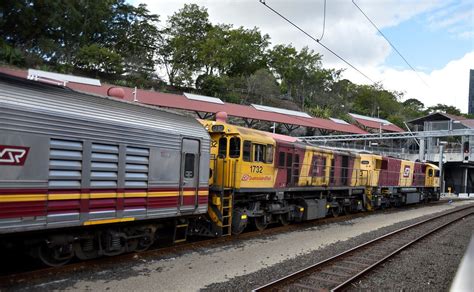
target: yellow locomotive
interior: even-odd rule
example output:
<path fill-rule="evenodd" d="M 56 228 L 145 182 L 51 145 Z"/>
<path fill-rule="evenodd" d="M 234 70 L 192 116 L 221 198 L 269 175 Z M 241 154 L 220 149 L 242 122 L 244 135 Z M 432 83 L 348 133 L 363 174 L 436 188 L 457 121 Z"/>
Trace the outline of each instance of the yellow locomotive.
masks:
<path fill-rule="evenodd" d="M 212 232 L 219 235 L 238 234 L 250 223 L 258 229 L 264 229 L 268 224 L 277 222 L 284 224 L 294 221 L 309 220 L 324 217 L 328 214 L 335 216 L 340 214 L 364 209 L 371 210 L 381 207 L 395 206 L 439 199 L 438 187 L 439 183 L 439 168 L 433 164 L 416 162 L 366 153 L 340 151 L 308 145 L 299 141 L 295 138 L 232 125 L 222 121 L 201 121 L 211 137 L 210 186 L 209 214 L 214 226 Z"/>

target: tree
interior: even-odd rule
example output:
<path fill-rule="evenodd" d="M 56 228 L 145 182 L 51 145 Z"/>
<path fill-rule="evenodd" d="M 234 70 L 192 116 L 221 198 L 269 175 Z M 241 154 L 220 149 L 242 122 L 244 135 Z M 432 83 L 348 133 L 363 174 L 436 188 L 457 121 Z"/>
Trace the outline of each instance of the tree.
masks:
<path fill-rule="evenodd" d="M 409 98 L 411 99 L 408 99 L 403 102 L 403 106 L 407 109 L 412 109 L 412 110 L 420 112 L 424 110 L 424 104 L 420 101 L 419 100 L 414 98 Z"/>
<path fill-rule="evenodd" d="M 273 97 L 274 98 L 279 95 L 279 89 L 278 84 L 275 78 L 268 69 L 260 69 L 250 76 L 245 78 L 246 83 L 247 87 L 247 92 L 248 94 L 260 99 L 260 104 L 262 104 L 265 97 L 269 98 Z"/>
<path fill-rule="evenodd" d="M 453 115 L 462 116 L 462 114 L 460 110 L 454 106 L 444 105 L 446 104 L 440 104 L 438 103 L 437 105 L 433 106 L 427 108 L 426 112 L 427 114 L 431 114 L 436 112 L 440 112 Z"/>
<path fill-rule="evenodd" d="M 95 77 L 99 77 L 99 73 L 104 76 L 111 75 L 117 75 L 122 73 L 122 57 L 117 53 L 106 48 L 101 47 L 95 44 L 91 45 L 82 47 L 77 54 L 74 61 L 74 65 L 78 68 L 90 73 L 94 73 Z"/>
<path fill-rule="evenodd" d="M 355 95 L 354 96 L 354 103 L 353 107 L 354 111 L 361 114 L 370 116 L 375 117 L 386 118 L 390 115 L 395 113 L 399 113 L 401 109 L 401 105 L 398 101 L 397 95 L 392 92 L 385 90 L 379 85 L 360 85 L 362 86 L 357 86 Z"/>
<path fill-rule="evenodd" d="M 29 0 L 2 1 L 0 8 L 0 31 L 5 48 L 12 48 L 21 52 L 26 66 L 34 66 L 46 64 L 56 70 L 70 72 L 76 70 L 94 76 L 108 72 L 108 78 L 120 79 L 122 71 L 128 76 L 135 74 L 149 76 L 154 70 L 154 43 L 159 34 L 156 25 L 159 17 L 149 13 L 145 5 L 134 6 L 126 4 L 124 0 L 113 0 L 95 1 L 91 0 L 75 1 Z M 107 58 L 101 64 L 93 65 L 90 61 L 99 61 L 92 56 L 90 52 L 96 52 Z M 114 63 L 120 59 L 122 63 L 119 68 Z M 3 60 L 11 55 L 0 54 Z"/>
<path fill-rule="evenodd" d="M 158 48 L 159 60 L 159 64 L 163 66 L 166 71 L 170 85 L 175 86 L 181 86 L 185 85 L 190 86 L 193 82 L 192 78 L 194 73 L 202 68 L 202 63 L 198 57 L 200 48 L 205 40 L 207 33 L 212 27 L 209 21 L 207 9 L 194 4 L 185 4 L 184 7 L 172 15 L 168 20 L 166 28 L 162 32 L 162 36 L 159 41 Z"/>
<path fill-rule="evenodd" d="M 282 92 L 286 93 L 295 98 L 301 102 L 302 108 L 305 99 L 314 100 L 317 98 L 318 94 L 328 90 L 339 74 L 339 71 L 322 69 L 321 56 L 313 51 L 305 47 L 299 52 L 291 45 L 276 45 L 273 49 L 268 51 L 269 66 L 280 81 Z"/>
<path fill-rule="evenodd" d="M 122 57 L 124 70 L 127 74 L 127 78 L 136 78 L 153 79 L 154 77 L 156 58 L 156 43 L 160 36 L 160 31 L 156 28 L 159 21 L 158 15 L 150 14 L 145 4 L 140 4 L 136 7 L 129 5 L 121 5 L 115 8 L 115 13 L 109 29 L 114 32 L 109 37 L 107 41 Z"/>

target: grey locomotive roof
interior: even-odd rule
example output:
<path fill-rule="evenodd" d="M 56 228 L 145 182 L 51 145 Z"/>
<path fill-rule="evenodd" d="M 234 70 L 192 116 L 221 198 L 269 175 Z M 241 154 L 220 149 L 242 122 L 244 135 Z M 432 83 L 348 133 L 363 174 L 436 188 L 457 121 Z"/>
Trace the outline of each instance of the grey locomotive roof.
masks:
<path fill-rule="evenodd" d="M 76 92 L 67 88 L 62 88 L 0 75 L 0 108 L 13 108 L 37 114 L 44 114 L 86 121 L 90 123 L 98 123 L 123 127 L 160 132 L 182 136 L 195 137 L 209 139 L 208 133 L 197 120 L 191 117 L 125 101 L 104 97 L 94 96 Z"/>

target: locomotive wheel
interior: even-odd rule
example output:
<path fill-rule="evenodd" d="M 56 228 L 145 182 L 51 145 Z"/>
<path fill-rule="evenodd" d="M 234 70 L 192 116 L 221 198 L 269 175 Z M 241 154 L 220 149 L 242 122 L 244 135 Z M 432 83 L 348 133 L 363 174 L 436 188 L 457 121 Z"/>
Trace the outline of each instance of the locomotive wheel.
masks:
<path fill-rule="evenodd" d="M 351 212 L 351 207 L 350 205 L 348 206 L 344 206 L 343 209 L 343 214 L 345 215 L 349 215 Z"/>
<path fill-rule="evenodd" d="M 245 229 L 248 221 L 246 213 L 240 208 L 235 208 L 233 212 L 232 219 L 232 231 L 231 231 L 233 235 L 238 235 L 242 233 Z"/>
<path fill-rule="evenodd" d="M 341 212 L 341 207 L 338 205 L 339 206 L 330 208 L 330 213 L 332 217 L 338 217 Z"/>
<path fill-rule="evenodd" d="M 282 226 L 286 226 L 290 224 L 289 215 L 288 213 L 284 214 L 281 214 L 279 218 L 279 221 Z"/>
<path fill-rule="evenodd" d="M 254 217 L 253 221 L 255 226 L 257 230 L 262 231 L 266 229 L 268 225 L 268 223 L 265 217 L 266 216 L 260 216 L 258 217 Z"/>
<path fill-rule="evenodd" d="M 74 255 L 74 253 L 71 245 L 59 245 L 49 246 L 46 242 L 37 247 L 36 253 L 39 259 L 45 264 L 52 267 L 58 267 L 67 264 L 71 260 Z"/>

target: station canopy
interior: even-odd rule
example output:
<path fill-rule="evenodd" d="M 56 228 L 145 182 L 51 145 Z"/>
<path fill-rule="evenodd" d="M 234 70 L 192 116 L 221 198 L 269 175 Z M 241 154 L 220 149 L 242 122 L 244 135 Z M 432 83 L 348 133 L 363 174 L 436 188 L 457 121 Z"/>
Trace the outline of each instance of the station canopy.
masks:
<path fill-rule="evenodd" d="M 306 113 L 271 107 L 258 105 L 244 105 L 224 102 L 217 98 L 188 93 L 180 94 L 174 94 L 138 89 L 135 93 L 133 88 L 117 86 L 103 83 L 99 86 L 77 83 L 71 81 L 66 84 L 71 89 L 85 93 L 106 96 L 111 87 L 118 87 L 122 88 L 125 94 L 123 99 L 127 100 L 155 106 L 196 112 L 199 116 L 205 118 L 218 112 L 226 112 L 229 116 L 241 118 L 245 120 L 258 121 L 264 121 L 282 124 L 288 127 L 292 127 L 296 128 L 300 126 L 318 129 L 327 132 L 336 132 L 356 134 L 363 134 L 368 133 L 354 125 L 336 120 L 311 117 Z M 28 74 L 26 70 L 18 70 L 4 67 L 0 67 L 0 72 L 11 75 L 23 78 L 27 78 Z"/>
<path fill-rule="evenodd" d="M 362 115 L 351 113 L 348 114 L 360 125 L 364 128 L 368 130 L 382 130 L 385 132 L 404 132 L 404 130 L 390 122 L 388 120 L 377 118 Z"/>

